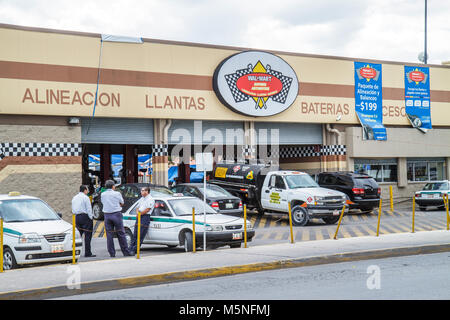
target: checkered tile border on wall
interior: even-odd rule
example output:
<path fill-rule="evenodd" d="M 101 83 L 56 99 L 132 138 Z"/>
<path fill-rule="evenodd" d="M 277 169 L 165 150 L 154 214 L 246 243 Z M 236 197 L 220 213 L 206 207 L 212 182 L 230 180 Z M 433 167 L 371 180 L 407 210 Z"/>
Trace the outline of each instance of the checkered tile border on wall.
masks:
<path fill-rule="evenodd" d="M 59 143 L 0 143 L 0 159 L 3 159 L 5 157 L 28 156 L 81 156 L 82 152 L 81 144 Z"/>
<path fill-rule="evenodd" d="M 322 146 L 318 145 L 316 146 L 302 146 L 284 147 L 280 147 L 278 153 L 280 158 L 291 158 L 314 157 L 326 156 L 339 155 L 346 155 L 346 145 L 326 145 Z M 269 150 L 269 155 L 272 156 L 272 154 Z M 275 152 L 273 156 L 278 156 Z"/>
<path fill-rule="evenodd" d="M 168 156 L 168 145 L 166 144 L 156 144 L 158 145 L 154 145 L 152 149 L 152 156 Z"/>

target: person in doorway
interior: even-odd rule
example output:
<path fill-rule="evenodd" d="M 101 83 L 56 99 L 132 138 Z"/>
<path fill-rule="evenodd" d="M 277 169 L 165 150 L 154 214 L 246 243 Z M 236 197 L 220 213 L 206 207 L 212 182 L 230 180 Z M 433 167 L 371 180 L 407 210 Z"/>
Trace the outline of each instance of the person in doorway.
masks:
<path fill-rule="evenodd" d="M 155 202 L 150 193 L 150 187 L 141 187 L 141 193 L 142 197 L 140 198 L 136 208 L 136 214 L 141 216 L 140 241 L 139 247 L 141 246 L 150 226 L 150 216 L 155 206 Z M 138 224 L 136 220 L 136 222 L 132 242 L 130 247 L 130 251 L 135 254 L 137 253 L 137 242 Z"/>
<path fill-rule="evenodd" d="M 103 207 L 105 229 L 107 237 L 107 248 L 111 257 L 115 257 L 114 232 L 117 236 L 121 250 L 124 256 L 132 256 L 133 254 L 129 251 L 125 235 L 123 223 L 122 207 L 124 203 L 122 195 L 117 191 L 115 191 L 115 184 L 113 180 L 106 180 L 105 185 L 106 190 L 101 195 L 101 200 Z"/>
<path fill-rule="evenodd" d="M 82 237 L 84 233 L 85 257 L 95 257 L 91 251 L 91 243 L 93 228 L 93 216 L 91 204 L 89 197 L 87 195 L 89 191 L 88 187 L 85 185 L 81 185 L 79 189 L 79 193 L 73 197 L 72 202 L 72 212 L 75 216 L 76 226 Z"/>

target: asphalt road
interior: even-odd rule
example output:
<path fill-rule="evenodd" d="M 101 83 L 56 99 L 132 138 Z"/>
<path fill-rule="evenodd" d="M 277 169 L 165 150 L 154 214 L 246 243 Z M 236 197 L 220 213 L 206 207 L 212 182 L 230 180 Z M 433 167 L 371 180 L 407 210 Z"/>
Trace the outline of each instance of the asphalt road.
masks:
<path fill-rule="evenodd" d="M 450 268 L 450 253 L 421 255 L 395 258 L 341 263 L 308 267 L 267 271 L 201 280 L 105 292 L 67 297 L 63 299 L 99 300 L 125 300 L 129 299 L 148 300 L 298 300 L 325 300 L 376 300 L 380 299 L 395 300 L 450 300 L 450 278 L 447 273 Z"/>

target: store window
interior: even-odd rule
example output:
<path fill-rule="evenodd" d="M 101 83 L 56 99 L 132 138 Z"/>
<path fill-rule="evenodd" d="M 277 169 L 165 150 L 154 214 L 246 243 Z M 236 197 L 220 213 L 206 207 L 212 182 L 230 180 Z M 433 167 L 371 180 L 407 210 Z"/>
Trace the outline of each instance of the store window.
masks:
<path fill-rule="evenodd" d="M 407 175 L 408 181 L 430 181 L 445 180 L 445 159 L 408 159 L 407 164 Z"/>
<path fill-rule="evenodd" d="M 396 159 L 355 159 L 354 171 L 358 173 L 363 173 L 367 174 L 372 177 L 378 182 L 397 182 L 397 163 Z"/>

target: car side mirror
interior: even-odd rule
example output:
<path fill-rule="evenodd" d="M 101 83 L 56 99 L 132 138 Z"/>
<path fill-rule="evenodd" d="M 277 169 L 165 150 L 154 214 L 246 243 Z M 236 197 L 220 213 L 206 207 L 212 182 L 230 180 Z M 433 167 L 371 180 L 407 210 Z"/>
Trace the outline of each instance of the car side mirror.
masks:
<path fill-rule="evenodd" d="M 62 217 L 62 213 L 57 213 L 57 214 L 61 219 Z"/>

